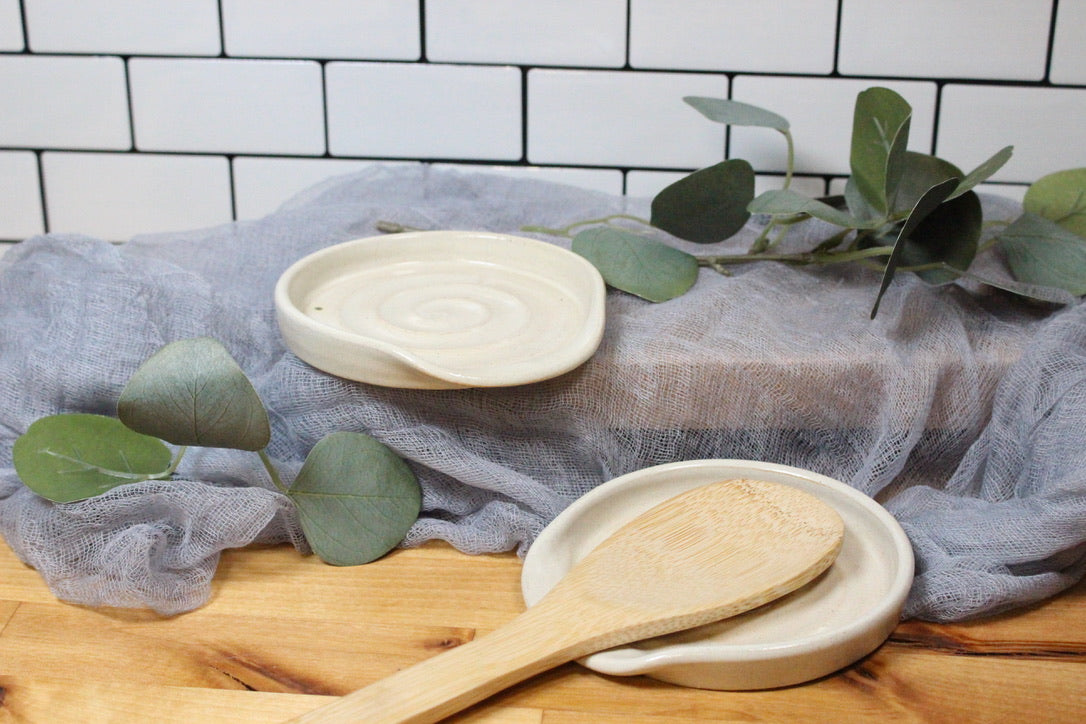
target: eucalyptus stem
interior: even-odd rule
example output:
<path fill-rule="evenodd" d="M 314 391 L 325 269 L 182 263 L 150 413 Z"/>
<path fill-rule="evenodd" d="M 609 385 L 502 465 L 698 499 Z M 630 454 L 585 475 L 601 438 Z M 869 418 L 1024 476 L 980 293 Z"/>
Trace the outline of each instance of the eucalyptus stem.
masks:
<path fill-rule="evenodd" d="M 893 246 L 877 246 L 863 249 L 854 249 L 837 252 L 832 251 L 820 252 L 800 252 L 788 254 L 772 253 L 717 255 L 697 257 L 698 265 L 714 268 L 730 264 L 774 261 L 799 265 L 825 265 L 855 261 L 882 256 L 889 256 L 893 251 Z"/>
<path fill-rule="evenodd" d="M 768 239 L 769 234 L 773 228 L 777 226 L 779 222 L 777 217 L 773 217 L 763 228 L 759 234 L 752 243 L 747 254 L 759 254 L 765 252 L 770 246 Z"/>
<path fill-rule="evenodd" d="M 409 232 L 426 231 L 424 229 L 403 224 L 394 221 L 382 220 L 378 220 L 375 225 L 376 230 L 383 233 L 392 234 Z"/>
<path fill-rule="evenodd" d="M 786 164 L 786 171 L 782 189 L 789 189 L 792 180 L 794 169 L 794 141 L 789 129 L 785 128 L 780 130 L 786 140 L 787 151 Z"/>
<path fill-rule="evenodd" d="M 164 473 L 162 477 L 165 478 L 173 475 L 179 466 L 182 458 L 187 450 L 187 446 L 183 445 L 178 447 L 178 450 L 171 464 Z"/>
<path fill-rule="evenodd" d="M 73 464 L 75 467 L 69 470 L 59 470 L 59 474 L 81 473 L 90 471 L 116 478 L 136 482 L 167 479 L 175 473 L 186 450 L 187 446 L 181 446 L 169 466 L 161 472 L 149 474 L 138 472 L 132 472 L 122 449 L 121 454 L 130 470 L 125 471 L 92 464 L 78 458 L 48 449 L 42 449 L 41 453 Z"/>
<path fill-rule="evenodd" d="M 283 484 L 278 472 L 271 461 L 265 450 L 258 450 L 258 454 L 263 465 L 277 489 L 284 494 L 288 494 L 288 488 Z"/>
<path fill-rule="evenodd" d="M 521 230 L 528 233 L 540 233 L 555 236 L 571 237 L 573 229 L 583 226 L 598 224 L 605 224 L 609 225 L 616 220 L 629 220 L 647 226 L 651 226 L 651 221 L 634 215 L 620 213 L 598 218 L 579 221 L 564 227 L 556 228 L 532 225 L 522 226 Z"/>

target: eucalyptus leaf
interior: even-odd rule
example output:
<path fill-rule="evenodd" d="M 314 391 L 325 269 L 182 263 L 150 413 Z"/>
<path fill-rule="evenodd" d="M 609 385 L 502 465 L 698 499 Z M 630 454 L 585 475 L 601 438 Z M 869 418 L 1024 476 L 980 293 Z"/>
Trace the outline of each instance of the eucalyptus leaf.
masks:
<path fill-rule="evenodd" d="M 866 223 L 875 223 L 876 225 L 887 222 L 888 214 L 878 212 L 866 201 L 860 192 L 853 177 L 850 176 L 846 181 L 843 195 L 847 209 L 853 217 Z"/>
<path fill-rule="evenodd" d="M 1030 186 L 1023 200 L 1023 206 L 1026 211 L 1052 221 L 1061 227 L 1082 237 L 1086 237 L 1086 168 L 1076 168 L 1049 174 L 1039 179 Z"/>
<path fill-rule="evenodd" d="M 904 157 L 904 171 L 900 180 L 895 201 L 895 212 L 911 211 L 919 200 L 929 189 L 951 178 L 962 179 L 964 174 L 957 166 L 939 157 L 906 150 Z M 948 198 L 953 198 L 954 193 Z"/>
<path fill-rule="evenodd" d="M 789 130 L 790 125 L 788 120 L 777 114 L 757 106 L 732 100 L 695 96 L 687 96 L 682 99 L 709 120 L 729 125 L 764 127 L 772 128 L 783 132 Z"/>
<path fill-rule="evenodd" d="M 998 242 L 1004 253 L 1008 265 L 1015 278 L 1026 283 L 1063 289 L 1076 296 L 1086 295 L 1086 239 L 1051 220 L 1031 212 L 1027 211 L 1001 233 Z"/>
<path fill-rule="evenodd" d="M 683 294 L 696 282 L 698 271 L 698 261 L 693 255 L 649 238 L 610 227 L 594 227 L 578 233 L 572 241 L 572 250 L 591 262 L 610 286 L 653 302 L 663 302 Z"/>
<path fill-rule="evenodd" d="M 979 199 L 974 191 L 955 197 L 953 191 L 947 199 L 917 224 L 905 240 L 901 261 L 902 266 L 931 266 L 935 268 L 917 269 L 914 273 L 926 282 L 937 285 L 952 282 L 970 267 L 976 255 L 983 224 L 983 213 Z"/>
<path fill-rule="evenodd" d="M 1034 300 L 1054 304 L 1064 305 L 1073 304 L 1076 299 L 1075 295 L 1061 288 L 1031 284 L 1015 280 L 996 278 L 970 270 L 959 273 L 962 276 L 992 287 Z"/>
<path fill-rule="evenodd" d="M 155 478 L 167 477 L 171 472 L 171 451 L 160 440 L 132 431 L 115 418 L 92 414 L 74 413 L 49 416 L 36 420 L 14 443 L 12 454 L 16 472 L 25 485 L 38 495 L 54 502 L 66 503 L 93 497 L 120 485 Z"/>
<path fill-rule="evenodd" d="M 414 474 L 405 462 L 386 446 L 369 436 L 360 433 L 335 432 L 322 439 L 314 446 L 287 494 L 297 506 L 303 531 L 314 552 L 324 561 L 333 565 L 360 565 L 381 557 L 401 542 L 419 515 L 421 504 L 421 490 Z"/>
<path fill-rule="evenodd" d="M 873 320 L 876 315 L 883 296 L 887 290 L 901 260 L 905 247 L 906 241 L 915 228 L 949 196 L 957 186 L 958 179 L 951 178 L 935 186 L 922 195 L 901 227 L 891 253 L 887 261 L 880 287 L 870 315 Z"/>
<path fill-rule="evenodd" d="M 750 217 L 747 206 L 754 197 L 754 173 L 750 163 L 741 159 L 731 159 L 697 171 L 671 184 L 656 195 L 651 204 L 651 224 L 680 238 L 699 243 L 711 243 L 727 239 L 742 229 Z"/>
<path fill-rule="evenodd" d="M 748 211 L 757 214 L 784 215 L 805 214 L 842 227 L 859 229 L 874 228 L 882 222 L 878 220 L 861 220 L 820 200 L 809 198 L 790 189 L 779 189 L 763 192 L 748 205 Z"/>
<path fill-rule="evenodd" d="M 164 346 L 136 370 L 123 390 L 118 403 L 118 413 L 122 422 L 134 430 L 180 445 L 260 450 L 267 446 L 270 438 L 270 425 L 264 406 L 248 378 L 220 342 L 210 338 L 196 338 L 178 341 Z"/>
<path fill-rule="evenodd" d="M 997 172 L 1011 157 L 1013 153 L 1013 146 L 1008 146 L 1003 148 L 964 177 L 950 199 L 953 199 L 972 189 L 977 185 L 985 181 Z"/>
<path fill-rule="evenodd" d="M 905 168 L 905 155 L 911 121 L 912 109 L 900 95 L 886 88 L 874 87 L 860 93 L 855 104 L 850 154 L 850 168 L 858 191 L 878 214 L 885 215 L 894 207 L 894 197 Z"/>

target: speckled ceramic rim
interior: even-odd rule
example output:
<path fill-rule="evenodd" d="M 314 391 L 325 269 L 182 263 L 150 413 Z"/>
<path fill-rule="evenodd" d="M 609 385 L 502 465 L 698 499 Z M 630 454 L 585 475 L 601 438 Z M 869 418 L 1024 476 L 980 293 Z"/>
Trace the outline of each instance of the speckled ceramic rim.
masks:
<path fill-rule="evenodd" d="M 525 558 L 521 589 L 528 606 L 539 600 L 579 558 L 627 521 L 665 499 L 696 486 L 731 478 L 748 478 L 793 485 L 811 492 L 840 511 L 847 511 L 846 536 L 863 536 L 857 543 L 863 556 L 879 556 L 865 565 L 885 566 L 890 573 L 875 605 L 849 612 L 848 623 L 819 633 L 758 645 L 705 640 L 654 646 L 651 650 L 632 645 L 594 654 L 580 662 L 589 668 L 608 675 L 644 675 L 684 686 L 729 690 L 762 689 L 792 685 L 824 676 L 850 664 L 877 648 L 896 626 L 913 578 L 914 561 L 911 545 L 899 524 L 883 507 L 865 495 L 839 481 L 795 467 L 743 460 L 695 460 L 656 466 L 615 478 L 575 501 L 538 536 Z"/>
<path fill-rule="evenodd" d="M 435 231 L 388 235 L 349 241 L 317 251 L 291 265 L 280 277 L 275 290 L 275 303 L 280 329 L 287 347 L 302 359 L 321 370 L 344 378 L 391 387 L 439 389 L 520 385 L 547 379 L 575 369 L 594 353 L 602 338 L 605 312 L 605 285 L 598 271 L 587 260 L 562 247 L 529 238 L 485 232 L 459 231 Z M 542 280 L 540 284 L 556 291 L 552 294 L 541 292 L 522 302 L 529 308 L 528 318 L 545 319 L 577 309 L 574 332 L 554 339 L 532 338 L 539 350 L 531 358 L 515 359 L 516 355 L 490 354 L 476 365 L 469 342 L 459 366 L 441 364 L 434 353 L 429 355 L 387 341 L 320 322 L 305 312 L 308 298 L 356 273 L 371 274 L 382 282 L 410 277 L 393 273 L 380 277 L 383 272 L 422 262 L 435 271 L 470 263 L 489 279 L 506 283 L 509 298 L 518 298 L 517 283 L 529 278 Z M 426 342 L 439 349 L 448 330 L 436 330 Z M 458 284 L 461 289 L 472 288 L 471 280 Z"/>

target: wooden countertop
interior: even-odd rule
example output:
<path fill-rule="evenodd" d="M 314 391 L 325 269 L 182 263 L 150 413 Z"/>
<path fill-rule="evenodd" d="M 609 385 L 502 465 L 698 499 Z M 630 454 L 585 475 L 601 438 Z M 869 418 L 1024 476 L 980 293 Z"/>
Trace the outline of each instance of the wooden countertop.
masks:
<path fill-rule="evenodd" d="M 37 574 L 0 542 L 0 722 L 278 722 L 317 707 L 329 696 L 347 693 L 407 665 L 502 625 L 521 610 L 518 559 L 513 555 L 466 556 L 441 543 L 396 552 L 375 563 L 355 568 L 334 568 L 285 547 L 244 549 L 224 554 L 208 605 L 194 612 L 167 619 L 145 611 L 85 608 L 56 601 Z M 906 621 L 879 650 L 840 673 L 805 685 L 757 693 L 689 690 L 644 678 L 603 677 L 572 663 L 524 683 L 454 718 L 458 722 L 522 724 L 675 724 L 694 721 L 821 721 L 1076 722 L 1086 720 L 1086 584 L 1028 610 L 973 623 L 945 626 Z"/>

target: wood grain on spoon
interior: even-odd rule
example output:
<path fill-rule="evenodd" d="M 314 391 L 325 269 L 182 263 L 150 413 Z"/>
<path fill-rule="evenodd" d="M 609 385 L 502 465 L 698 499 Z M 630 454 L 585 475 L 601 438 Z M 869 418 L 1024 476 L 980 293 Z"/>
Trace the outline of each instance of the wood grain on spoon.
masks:
<path fill-rule="evenodd" d="M 832 564 L 842 543 L 843 523 L 836 511 L 810 494 L 785 485 L 751 480 L 728 480 L 692 489 L 661 503 L 619 529 L 570 570 L 558 584 L 534 606 L 497 631 L 417 664 L 294 720 L 299 722 L 432 723 L 540 672 L 600 650 L 721 620 L 772 601 L 810 582 Z"/>

